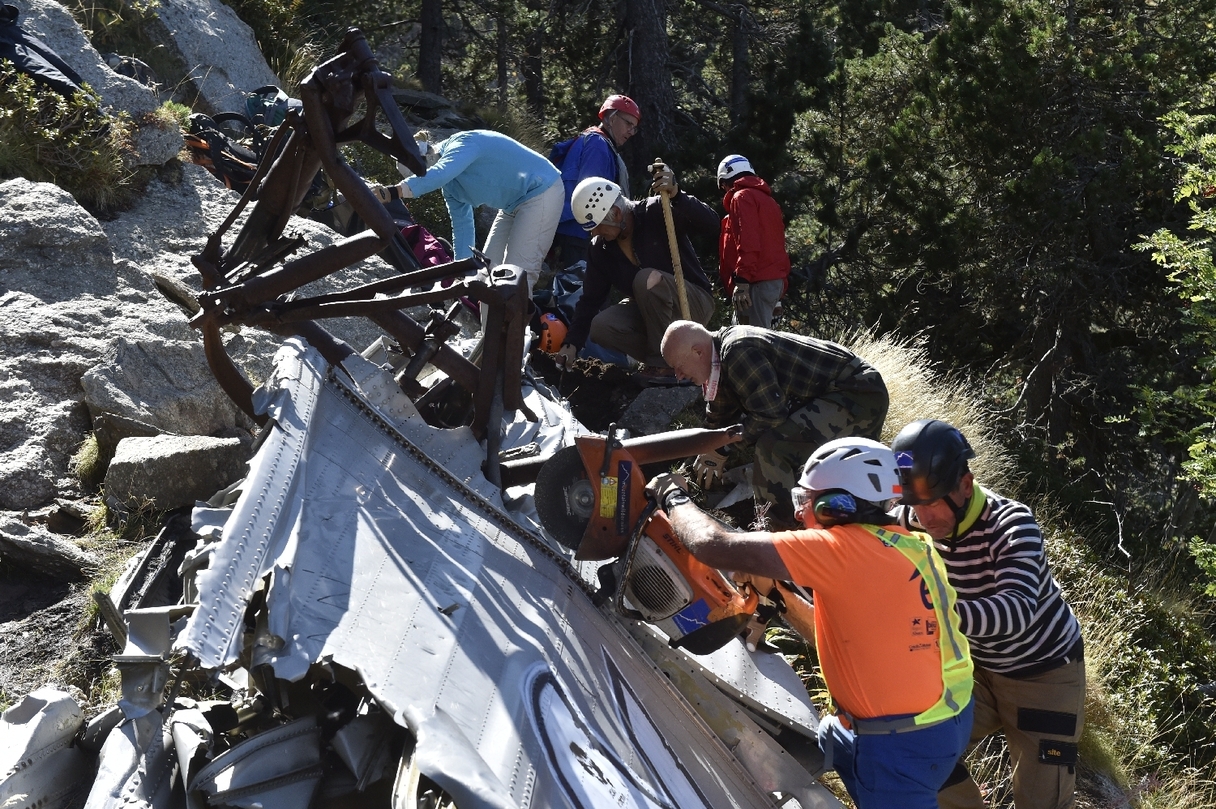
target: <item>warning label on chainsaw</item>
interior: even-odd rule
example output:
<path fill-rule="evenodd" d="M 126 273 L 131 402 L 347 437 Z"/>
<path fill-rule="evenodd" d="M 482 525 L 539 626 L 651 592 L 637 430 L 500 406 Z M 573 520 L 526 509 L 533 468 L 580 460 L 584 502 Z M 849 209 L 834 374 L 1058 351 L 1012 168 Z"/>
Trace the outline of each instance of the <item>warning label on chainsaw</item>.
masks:
<path fill-rule="evenodd" d="M 601 477 L 600 486 L 600 508 L 599 517 L 610 519 L 615 516 L 617 507 L 618 478 L 606 475 Z"/>
<path fill-rule="evenodd" d="M 621 460 L 618 464 L 618 472 L 619 486 L 614 493 L 616 502 L 616 531 L 619 536 L 628 536 L 631 528 L 630 521 L 630 494 L 633 462 Z"/>

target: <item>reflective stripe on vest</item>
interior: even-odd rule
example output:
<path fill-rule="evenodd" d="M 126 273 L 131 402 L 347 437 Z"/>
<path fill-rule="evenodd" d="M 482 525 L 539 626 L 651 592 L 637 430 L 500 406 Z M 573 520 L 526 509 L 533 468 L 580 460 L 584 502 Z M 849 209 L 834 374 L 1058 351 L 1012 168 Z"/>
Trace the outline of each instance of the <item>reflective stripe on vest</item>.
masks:
<path fill-rule="evenodd" d="M 918 533 L 907 535 L 871 525 L 861 525 L 885 545 L 896 548 L 914 565 L 930 591 L 935 613 L 941 633 L 938 642 L 941 660 L 943 691 L 937 703 L 913 718 L 916 725 L 932 724 L 955 716 L 965 708 L 971 700 L 973 683 L 973 666 L 967 641 L 961 630 L 960 619 L 955 610 L 956 592 L 943 573 L 944 565 L 928 537 Z"/>

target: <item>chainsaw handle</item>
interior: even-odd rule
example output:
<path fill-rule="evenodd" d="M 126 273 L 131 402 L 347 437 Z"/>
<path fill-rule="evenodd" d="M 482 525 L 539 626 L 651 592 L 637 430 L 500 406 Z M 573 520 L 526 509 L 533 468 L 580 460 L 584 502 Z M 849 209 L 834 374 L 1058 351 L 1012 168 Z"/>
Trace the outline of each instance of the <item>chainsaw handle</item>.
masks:
<path fill-rule="evenodd" d="M 677 460 L 703 454 L 742 440 L 742 425 L 734 425 L 726 428 L 714 429 L 692 428 L 627 439 L 622 444 L 637 463 L 643 465 Z"/>

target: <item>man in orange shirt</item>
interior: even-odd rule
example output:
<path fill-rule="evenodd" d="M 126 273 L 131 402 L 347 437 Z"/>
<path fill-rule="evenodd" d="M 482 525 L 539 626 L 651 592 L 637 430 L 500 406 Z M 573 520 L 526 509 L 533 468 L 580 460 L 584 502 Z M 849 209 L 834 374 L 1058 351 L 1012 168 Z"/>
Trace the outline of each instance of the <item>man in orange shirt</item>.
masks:
<path fill-rule="evenodd" d="M 967 745 L 972 722 L 972 661 L 955 609 L 955 592 L 946 578 L 944 565 L 926 536 L 900 529 L 885 512 L 889 504 L 901 495 L 898 471 L 891 449 L 867 438 L 844 438 L 828 442 L 812 453 L 793 492 L 795 514 L 805 529 L 775 533 L 734 531 L 693 506 L 678 477 L 660 474 L 649 485 L 680 539 L 697 559 L 712 566 L 808 587 L 813 591 L 815 640 L 824 678 L 837 711 L 820 722 L 819 741 L 828 765 L 836 769 L 859 809 L 937 809 L 937 793 Z"/>

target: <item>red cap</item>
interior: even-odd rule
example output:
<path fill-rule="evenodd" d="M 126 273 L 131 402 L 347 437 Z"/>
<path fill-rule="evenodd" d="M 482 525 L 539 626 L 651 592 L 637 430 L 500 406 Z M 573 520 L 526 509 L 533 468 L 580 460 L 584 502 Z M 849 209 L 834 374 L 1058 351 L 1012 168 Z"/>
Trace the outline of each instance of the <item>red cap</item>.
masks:
<path fill-rule="evenodd" d="M 611 110 L 621 111 L 633 116 L 640 122 L 641 118 L 640 109 L 634 100 L 627 96 L 623 95 L 610 95 L 604 102 L 599 111 L 599 119 L 603 120 L 607 112 Z"/>

